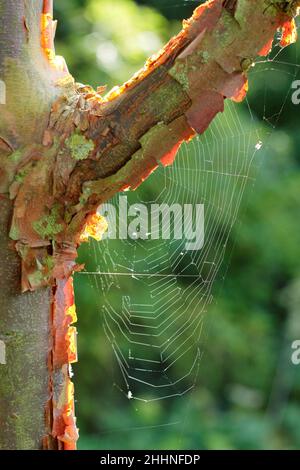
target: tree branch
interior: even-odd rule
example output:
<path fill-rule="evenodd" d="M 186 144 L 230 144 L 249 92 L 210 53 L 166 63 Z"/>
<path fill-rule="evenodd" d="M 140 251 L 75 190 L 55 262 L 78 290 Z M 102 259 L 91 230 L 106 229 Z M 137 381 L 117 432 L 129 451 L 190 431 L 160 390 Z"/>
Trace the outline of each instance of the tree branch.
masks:
<path fill-rule="evenodd" d="M 192 18 L 184 23 L 183 29 L 177 37 L 173 38 L 157 56 L 149 59 L 144 68 L 122 87 L 112 90 L 104 99 L 89 87 L 69 88 L 61 99 L 53 105 L 49 126 L 44 135 L 44 151 L 48 152 L 47 166 L 41 161 L 17 191 L 13 228 L 22 244 L 34 247 L 49 245 L 50 240 L 55 240 L 59 253 L 58 258 L 62 263 L 64 257 L 62 245 L 67 243 L 68 261 L 63 276 L 73 268 L 74 264 L 70 259 L 70 245 L 77 245 L 85 225 L 98 206 L 119 191 L 136 188 L 159 164 L 168 165 L 172 162 L 181 142 L 190 139 L 196 132 L 203 133 L 218 112 L 223 111 L 224 99 L 243 100 L 247 90 L 247 71 L 257 56 L 268 54 L 276 30 L 280 28 L 285 32 L 283 40 L 285 44 L 292 38 L 288 36 L 299 1 L 282 2 L 269 4 L 264 0 L 242 0 L 234 1 L 211 0 L 196 9 Z M 41 235 L 34 223 L 47 215 L 55 219 L 54 233 Z M 44 180 L 43 191 L 37 189 L 33 177 Z M 36 198 L 45 202 L 44 207 L 34 210 Z M 20 212 L 19 207 L 26 198 L 27 204 Z"/>

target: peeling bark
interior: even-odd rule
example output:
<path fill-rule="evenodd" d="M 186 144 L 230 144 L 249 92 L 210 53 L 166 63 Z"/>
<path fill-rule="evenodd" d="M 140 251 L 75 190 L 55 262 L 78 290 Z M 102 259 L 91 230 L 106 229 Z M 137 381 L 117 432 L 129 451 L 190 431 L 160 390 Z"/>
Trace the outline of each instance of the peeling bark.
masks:
<path fill-rule="evenodd" d="M 130 81 L 103 98 L 89 87 L 68 88 L 60 99 L 53 105 L 48 128 L 44 134 L 44 149 L 39 149 L 43 158 L 23 181 L 15 200 L 15 212 L 12 225 L 18 250 L 25 260 L 23 245 L 32 247 L 41 262 L 41 247 L 44 247 L 44 259 L 49 255 L 48 247 L 54 240 L 59 247 L 62 262 L 64 244 L 72 245 L 76 249 L 82 232 L 99 205 L 119 191 L 136 188 L 158 165 L 171 163 L 181 142 L 188 140 L 197 133 L 203 133 L 217 113 L 223 111 L 224 99 L 242 101 L 247 91 L 247 70 L 257 56 L 269 53 L 275 31 L 281 28 L 283 32 L 283 45 L 293 40 L 293 21 L 290 10 L 272 6 L 266 10 L 265 0 L 226 2 L 214 0 L 197 8 L 192 18 L 184 23 L 184 28 L 178 36 L 172 39 L 158 55 L 150 59 L 142 70 Z M 68 255 L 63 272 L 63 276 L 76 267 Z M 37 230 L 37 220 L 44 225 L 47 233 Z M 45 203 L 35 209 L 37 199 Z M 48 154 L 48 165 L 44 159 L 44 154 Z M 50 256 L 56 256 L 56 246 Z M 42 179 L 44 183 L 42 188 L 38 182 Z M 45 281 L 51 280 L 51 271 Z"/>
<path fill-rule="evenodd" d="M 74 295 L 72 277 L 64 280 L 58 281 L 53 291 L 51 315 L 51 335 L 53 341 L 49 358 L 50 384 L 50 396 L 46 410 L 46 418 L 49 429 L 49 434 L 43 440 L 44 449 L 73 450 L 76 448 L 76 444 L 78 437 L 78 432 L 76 424 L 74 405 L 74 389 L 70 375 L 70 370 L 71 364 L 77 361 L 76 327 L 70 325 L 77 321 L 74 300 Z"/>
<path fill-rule="evenodd" d="M 56 25 L 52 17 L 52 0 L 1 0 L 0 5 L 1 20 L 0 39 L 0 77 L 7 85 L 8 103 L 1 106 L 0 127 L 0 190 L 2 194 L 3 216 L 1 223 L 1 253 L 8 259 L 1 268 L 0 333 L 0 384 L 0 410 L 0 448 L 25 448 L 74 449 L 77 437 L 69 364 L 76 359 L 73 296 L 71 274 L 82 267 L 76 265 L 77 247 L 90 236 L 100 239 L 106 224 L 96 213 L 98 206 L 123 189 L 136 189 L 158 166 L 171 164 L 181 143 L 205 131 L 216 114 L 223 111 L 225 99 L 242 101 L 247 91 L 247 72 L 257 56 L 268 54 L 276 31 L 282 30 L 282 47 L 296 40 L 294 17 L 298 12 L 300 1 L 270 2 L 263 0 L 211 0 L 196 9 L 192 18 L 184 22 L 182 30 L 128 82 L 104 96 L 102 86 L 95 91 L 90 87 L 76 84 L 69 74 L 64 60 L 55 55 L 54 38 Z M 22 397 L 22 391 L 36 369 L 38 373 L 36 385 Z M 19 366 L 15 369 L 12 359 L 14 355 Z M 28 396 L 33 396 L 33 404 L 28 404 Z M 7 225 L 10 220 L 10 242 Z M 18 286 L 25 294 L 20 297 Z M 28 415 L 34 409 L 37 416 Z M 15 414 L 21 418 L 14 421 Z M 23 316 L 18 314 L 24 308 Z"/>
<path fill-rule="evenodd" d="M 49 15 L 50 2 L 39 0 L 12 0 L 6 1 L 0 0 L 0 79 L 5 82 L 7 100 L 6 104 L 0 104 L 0 194 L 0 250 L 1 254 L 0 275 L 0 449 L 14 449 L 73 448 L 66 440 L 71 435 L 69 426 L 72 406 L 71 385 L 66 364 L 61 364 L 60 369 L 64 371 L 63 381 L 57 378 L 60 374 L 59 368 L 55 366 L 56 377 L 55 381 L 51 360 L 53 353 L 53 288 L 58 295 L 59 287 L 47 286 L 34 292 L 21 293 L 21 261 L 8 235 L 12 218 L 14 193 L 24 177 L 42 156 L 40 151 L 44 132 L 48 125 L 51 107 L 62 91 L 61 80 L 64 85 L 74 82 L 61 61 L 59 68 L 52 62 L 53 54 L 46 50 L 51 42 L 50 37 L 44 42 L 43 19 L 42 14 Z M 69 386 L 65 398 L 70 408 L 61 410 L 67 420 L 65 431 L 58 435 L 53 432 L 53 417 L 46 419 L 46 413 L 52 400 L 57 395 L 61 382 Z M 66 320 L 61 314 L 61 331 L 64 331 Z M 65 345 L 67 349 L 69 339 L 69 331 L 67 331 Z M 56 321 L 56 329 L 60 328 Z"/>

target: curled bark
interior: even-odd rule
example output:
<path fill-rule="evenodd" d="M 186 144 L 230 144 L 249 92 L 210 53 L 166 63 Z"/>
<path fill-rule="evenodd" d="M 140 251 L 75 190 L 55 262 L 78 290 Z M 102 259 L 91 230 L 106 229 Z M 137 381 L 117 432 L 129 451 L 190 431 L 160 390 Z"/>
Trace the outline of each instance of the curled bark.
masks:
<path fill-rule="evenodd" d="M 62 92 L 59 99 L 52 106 L 49 122 L 41 143 L 25 151 L 19 161 L 17 170 L 25 175 L 22 181 L 14 181 L 10 186 L 10 193 L 15 202 L 15 207 L 11 235 L 23 260 L 23 290 L 34 289 L 39 286 L 70 275 L 74 269 L 79 269 L 75 262 L 77 248 L 82 233 L 95 213 L 98 206 L 119 191 L 135 188 L 160 165 L 171 164 L 181 143 L 190 139 L 197 133 L 203 133 L 217 113 L 223 111 L 225 98 L 242 101 L 247 91 L 247 72 L 257 56 L 269 54 L 275 32 L 280 28 L 283 32 L 282 42 L 286 44 L 293 39 L 295 5 L 300 2 L 291 2 L 291 8 L 284 7 L 277 3 L 266 8 L 265 0 L 243 0 L 233 1 L 211 0 L 196 9 L 192 18 L 184 22 L 183 30 L 164 47 L 156 56 L 149 59 L 144 68 L 120 88 L 114 89 L 104 97 L 88 86 L 79 86 L 70 82 L 59 82 Z M 54 54 L 47 52 L 52 64 L 57 63 Z M 50 47 L 48 37 L 46 51 Z"/>

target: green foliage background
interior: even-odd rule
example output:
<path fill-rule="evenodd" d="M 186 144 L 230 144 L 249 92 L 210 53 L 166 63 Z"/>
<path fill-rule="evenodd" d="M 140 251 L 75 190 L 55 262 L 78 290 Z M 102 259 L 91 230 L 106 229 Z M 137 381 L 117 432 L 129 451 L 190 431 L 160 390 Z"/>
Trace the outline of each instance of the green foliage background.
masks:
<path fill-rule="evenodd" d="M 191 395 L 179 400 L 169 400 L 147 404 L 126 400 L 113 385 L 118 370 L 103 332 L 99 304 L 102 290 L 92 289 L 89 277 L 77 275 L 75 282 L 79 321 L 79 363 L 74 366 L 78 422 L 81 432 L 80 449 L 233 449 L 300 448 L 300 366 L 291 365 L 291 342 L 300 338 L 299 311 L 300 300 L 299 217 L 300 157 L 299 108 L 291 103 L 289 88 L 300 67 L 293 69 L 293 76 L 289 67 L 281 67 L 281 72 L 273 73 L 277 66 L 275 61 L 265 74 L 252 75 L 249 99 L 254 113 L 260 119 L 268 113 L 273 124 L 279 116 L 276 129 L 269 142 L 247 205 L 230 237 L 228 256 L 224 264 L 228 269 L 225 280 L 216 286 L 216 302 L 209 312 L 206 321 L 206 338 L 197 389 Z M 137 3 L 132 0 L 60 0 L 56 2 L 55 16 L 59 21 L 56 46 L 58 54 L 63 55 L 77 81 L 95 86 L 107 84 L 109 88 L 126 80 L 144 63 L 145 59 L 180 29 L 179 20 L 190 15 L 192 9 L 200 2 L 177 0 L 144 0 Z M 100 248 L 96 260 L 94 247 L 90 245 L 81 248 L 80 257 L 91 271 L 101 264 Z M 281 53 L 280 61 L 295 62 L 300 43 Z M 237 106 L 241 117 L 247 110 L 247 103 Z M 125 279 L 121 287 L 126 294 L 127 285 Z M 266 96 L 266 80 L 269 92 Z M 143 292 L 136 294 L 143 298 Z"/>

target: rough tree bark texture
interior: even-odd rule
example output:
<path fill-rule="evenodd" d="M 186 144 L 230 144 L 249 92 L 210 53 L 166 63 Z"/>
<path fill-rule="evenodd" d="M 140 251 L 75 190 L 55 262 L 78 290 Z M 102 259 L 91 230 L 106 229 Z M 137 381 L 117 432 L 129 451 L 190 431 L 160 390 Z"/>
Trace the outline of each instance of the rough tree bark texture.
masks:
<path fill-rule="evenodd" d="M 73 405 L 73 388 L 69 375 L 69 363 L 76 361 L 75 330 L 71 324 L 76 320 L 71 275 L 78 267 L 75 262 L 78 245 L 89 236 L 100 237 L 106 225 L 96 214 L 97 207 L 119 191 L 136 188 L 159 165 L 171 165 L 181 143 L 192 138 L 196 132 L 203 133 L 217 113 L 223 110 L 225 97 L 240 102 L 247 92 L 247 71 L 257 56 L 268 54 L 276 30 L 281 29 L 283 47 L 296 39 L 293 18 L 297 13 L 300 0 L 283 2 L 260 0 L 212 0 L 197 8 L 192 18 L 184 23 L 182 32 L 170 41 L 132 80 L 102 97 L 102 88 L 95 91 L 89 87 L 76 84 L 68 72 L 63 60 L 55 56 L 53 45 L 55 25 L 52 19 L 52 0 L 0 0 L 0 78 L 7 86 L 7 103 L 0 106 L 0 176 L 1 205 L 0 330 L 0 448 L 25 449 L 47 448 L 74 449 L 77 436 Z"/>
<path fill-rule="evenodd" d="M 21 294 L 21 262 L 8 235 L 12 219 L 13 201 L 8 194 L 8 186 L 14 180 L 23 150 L 34 142 L 40 143 L 48 123 L 52 103 L 59 96 L 61 89 L 56 86 L 56 81 L 66 76 L 65 71 L 58 71 L 50 65 L 48 56 L 41 41 L 42 15 L 50 7 L 42 0 L 23 1 L 17 0 L 4 1 L 0 0 L 0 77 L 6 88 L 6 104 L 0 104 L 0 271 L 0 449 L 42 449 L 44 436 L 48 436 L 52 431 L 45 417 L 45 411 L 51 395 L 50 374 L 48 365 L 53 347 L 52 308 L 52 286 Z"/>
<path fill-rule="evenodd" d="M 8 229 L 11 217 L 11 202 L 3 198 L 0 202 L 0 239 L 1 261 L 0 290 L 0 320 L 1 324 L 0 337 L 1 350 L 0 355 L 0 449 L 24 449 L 41 448 L 41 437 L 45 429 L 45 415 L 44 410 L 48 397 L 49 376 L 46 366 L 49 349 L 50 333 L 49 310 L 50 294 L 49 289 L 45 288 L 33 293 L 20 294 L 20 261 L 16 252 L 12 249 L 8 237 Z"/>

